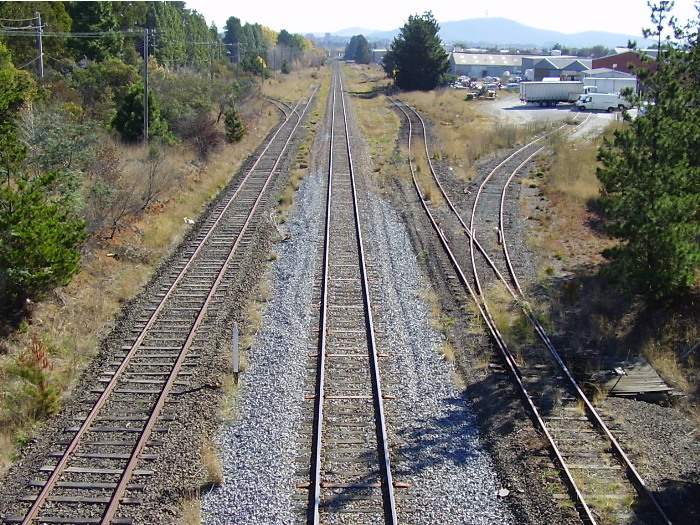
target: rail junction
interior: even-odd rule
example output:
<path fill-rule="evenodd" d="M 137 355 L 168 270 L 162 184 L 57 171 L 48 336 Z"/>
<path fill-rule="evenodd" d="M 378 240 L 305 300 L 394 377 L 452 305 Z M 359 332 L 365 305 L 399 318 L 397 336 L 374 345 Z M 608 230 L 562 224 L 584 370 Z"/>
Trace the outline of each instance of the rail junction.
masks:
<path fill-rule="evenodd" d="M 281 124 L 266 145 L 198 223 L 187 244 L 158 279 L 148 304 L 138 313 L 116 356 L 109 361 L 74 420 L 18 499 L 16 512 L 2 518 L 5 524 L 137 524 L 130 510 L 139 506 L 170 423 L 178 419 L 178 395 L 189 390 L 198 372 L 199 349 L 207 343 L 217 321 L 217 310 L 240 276 L 241 261 L 256 238 L 256 227 L 274 205 L 275 193 L 316 97 L 316 92 L 293 106 L 275 101 L 282 115 Z M 459 301 L 476 304 L 474 323 L 483 323 L 498 357 L 491 366 L 515 385 L 583 524 L 636 523 L 672 524 L 666 513 L 610 429 L 584 393 L 531 308 L 508 252 L 510 243 L 508 203 L 513 182 L 543 149 L 543 136 L 518 148 L 483 179 L 474 193 L 459 193 L 444 183 L 433 167 L 426 124 L 421 115 L 399 99 L 389 100 L 404 120 L 411 175 L 417 199 L 433 230 L 424 233 L 448 277 L 450 288 Z M 411 484 L 403 482 L 394 461 L 399 448 L 386 405 L 395 399 L 382 373 L 382 360 L 390 358 L 392 350 L 373 299 L 383 291 L 373 288 L 368 242 L 363 234 L 362 204 L 359 200 L 343 75 L 335 64 L 326 112 L 327 124 L 324 234 L 314 289 L 314 314 L 306 407 L 308 455 L 301 454 L 301 472 L 308 480 L 291 488 L 301 505 L 296 515 L 300 522 L 311 524 L 421 522 L 411 509 Z M 537 341 L 514 351 L 496 327 L 490 299 L 495 290 L 506 293 L 528 323 Z M 420 156 L 428 167 L 440 202 L 426 200 L 427 188 L 417 179 L 414 160 Z"/>

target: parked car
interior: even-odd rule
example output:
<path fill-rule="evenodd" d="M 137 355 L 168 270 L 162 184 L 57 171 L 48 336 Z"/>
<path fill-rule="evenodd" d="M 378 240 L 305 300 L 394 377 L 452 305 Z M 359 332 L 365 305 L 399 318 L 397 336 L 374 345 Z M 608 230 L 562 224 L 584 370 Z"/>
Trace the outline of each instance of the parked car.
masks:
<path fill-rule="evenodd" d="M 519 91 L 520 87 L 520 84 L 516 82 L 512 82 L 507 84 L 503 87 L 504 90 L 511 91 Z"/>

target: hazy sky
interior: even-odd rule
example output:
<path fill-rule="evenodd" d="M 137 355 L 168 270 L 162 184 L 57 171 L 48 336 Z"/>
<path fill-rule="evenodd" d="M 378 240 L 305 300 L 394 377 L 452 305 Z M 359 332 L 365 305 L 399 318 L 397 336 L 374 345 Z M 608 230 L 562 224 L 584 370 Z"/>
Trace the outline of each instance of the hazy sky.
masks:
<path fill-rule="evenodd" d="M 651 27 L 650 16 L 651 11 L 646 0 L 403 0 L 397 1 L 375 0 L 248 0 L 222 1 L 218 0 L 186 0 L 186 7 L 195 10 L 204 16 L 209 24 L 213 21 L 221 29 L 230 16 L 236 16 L 243 23 L 258 23 L 277 31 L 285 29 L 291 33 L 322 33 L 357 27 L 365 29 L 388 30 L 399 28 L 404 25 L 410 15 L 431 11 L 438 22 L 456 21 L 470 18 L 493 17 L 507 18 L 529 26 L 568 33 L 595 30 L 641 36 L 641 29 Z M 676 0 L 673 14 L 682 21 L 698 18 L 694 5 L 698 0 Z"/>

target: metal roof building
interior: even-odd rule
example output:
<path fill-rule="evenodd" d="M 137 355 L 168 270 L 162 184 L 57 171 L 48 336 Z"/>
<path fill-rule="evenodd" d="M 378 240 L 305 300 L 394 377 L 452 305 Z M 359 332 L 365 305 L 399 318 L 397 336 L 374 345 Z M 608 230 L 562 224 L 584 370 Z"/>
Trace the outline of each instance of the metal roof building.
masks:
<path fill-rule="evenodd" d="M 496 77 L 502 77 L 508 74 L 512 75 L 521 73 L 523 56 L 519 55 L 481 54 L 457 52 L 452 52 L 449 57 L 450 65 L 450 73 L 457 75 L 464 75 L 473 78 L 482 78 L 487 76 Z"/>
<path fill-rule="evenodd" d="M 527 75 L 529 80 L 541 81 L 544 77 L 558 77 L 567 80 L 576 80 L 580 79 L 582 72 L 592 68 L 592 59 L 585 59 L 574 56 L 529 56 L 523 58 L 523 71 L 532 70 L 531 76 Z"/>

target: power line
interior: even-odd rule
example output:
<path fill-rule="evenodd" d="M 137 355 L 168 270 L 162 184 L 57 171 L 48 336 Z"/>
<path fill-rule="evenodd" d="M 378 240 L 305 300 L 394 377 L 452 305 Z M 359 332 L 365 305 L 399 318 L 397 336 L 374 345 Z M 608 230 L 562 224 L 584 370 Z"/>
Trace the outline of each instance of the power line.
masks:
<path fill-rule="evenodd" d="M 114 36 L 124 34 L 131 34 L 138 37 L 142 36 L 141 34 L 132 30 L 117 30 L 119 31 L 99 32 L 49 32 L 51 31 L 42 32 L 43 37 L 44 36 L 67 38 L 98 38 L 102 36 Z M 25 32 L 13 30 L 1 29 L 0 31 L 0 35 L 25 36 L 36 36 Z M 37 26 L 27 26 L 26 29 L 37 29 Z"/>
<path fill-rule="evenodd" d="M 0 23 L 5 22 L 18 22 L 33 21 L 37 20 L 38 17 L 34 16 L 36 17 L 30 18 L 18 19 L 0 18 Z"/>

